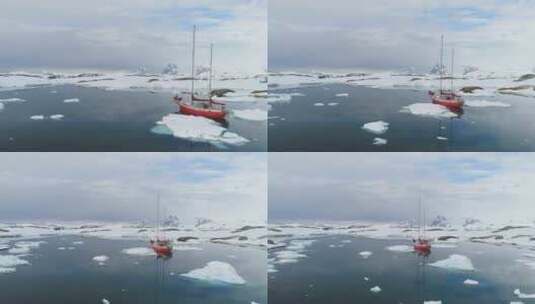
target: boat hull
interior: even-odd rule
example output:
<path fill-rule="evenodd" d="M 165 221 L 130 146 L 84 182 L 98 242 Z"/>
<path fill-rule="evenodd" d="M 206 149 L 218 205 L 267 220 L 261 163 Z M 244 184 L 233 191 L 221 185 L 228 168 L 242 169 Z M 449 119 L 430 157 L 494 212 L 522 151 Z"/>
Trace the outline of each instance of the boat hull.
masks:
<path fill-rule="evenodd" d="M 215 120 L 221 120 L 225 118 L 226 117 L 226 113 L 224 110 L 220 110 L 211 108 L 204 108 L 196 107 L 192 105 L 184 103 L 185 102 L 180 102 L 179 105 L 179 112 L 182 114 L 196 116 L 200 116 Z"/>
<path fill-rule="evenodd" d="M 452 109 L 462 109 L 464 105 L 464 101 L 457 99 L 446 99 L 435 97 L 433 97 L 432 100 L 434 104 L 438 104 L 446 107 Z"/>
<path fill-rule="evenodd" d="M 150 246 L 156 254 L 158 256 L 166 256 L 164 257 L 171 256 L 172 254 L 172 248 L 169 246 L 165 246 L 154 244 Z"/>

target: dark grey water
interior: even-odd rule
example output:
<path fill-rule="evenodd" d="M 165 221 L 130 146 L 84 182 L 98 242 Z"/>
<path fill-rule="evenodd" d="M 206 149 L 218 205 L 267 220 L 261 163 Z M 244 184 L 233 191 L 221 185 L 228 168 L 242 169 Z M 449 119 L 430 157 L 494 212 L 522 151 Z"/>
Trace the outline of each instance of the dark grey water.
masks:
<path fill-rule="evenodd" d="M 33 250 L 32 255 L 25 257 L 32 265 L 18 266 L 16 273 L 0 274 L 0 291 L 2 303 L 34 303 L 47 304 L 68 303 L 91 304 L 100 303 L 104 297 L 114 304 L 139 303 L 147 304 L 158 303 L 194 303 L 198 304 L 213 303 L 239 303 L 250 304 L 252 300 L 261 303 L 267 303 L 265 250 L 212 244 L 196 245 L 202 247 L 202 251 L 176 251 L 173 257 L 167 261 L 150 256 L 134 256 L 123 254 L 121 250 L 127 248 L 148 246 L 145 242 L 123 240 L 119 241 L 102 240 L 93 238 L 62 237 L 46 238 L 46 244 L 42 244 L 40 248 Z M 226 262 L 234 266 L 237 272 L 248 282 L 244 285 L 213 284 L 182 277 L 178 275 L 200 267 L 213 260 Z M 111 257 L 104 267 L 91 260 L 98 255 L 106 255 Z M 77 246 L 75 250 L 58 250 L 57 247 Z M 72 245 L 72 241 L 84 240 L 83 245 Z"/>
<path fill-rule="evenodd" d="M 152 133 L 151 130 L 162 117 L 177 110 L 175 105 L 170 102 L 172 93 L 153 93 L 141 91 L 106 91 L 101 89 L 72 86 L 56 86 L 4 92 L 0 92 L 0 99 L 13 98 L 21 98 L 28 101 L 23 103 L 8 103 L 0 114 L 0 150 L 5 151 L 221 151 L 267 151 L 267 123 L 236 119 L 230 115 L 228 122 L 228 130 L 251 140 L 247 144 L 240 146 L 229 145 L 224 148 L 217 147 L 209 143 L 198 142 Z M 42 121 L 31 120 L 29 116 L 62 114 L 66 117 L 59 121 L 47 119 Z M 246 105 L 234 104 L 228 106 L 234 109 L 254 106 L 253 102 Z M 80 98 L 80 103 L 64 103 L 63 99 Z"/>
<path fill-rule="evenodd" d="M 270 303 L 280 304 L 287 303 L 328 303 L 332 304 L 361 303 L 420 303 L 431 300 L 442 300 L 442 303 L 464 303 L 468 304 L 479 303 L 507 303 L 520 300 L 513 295 L 513 290 L 517 288 L 526 293 L 535 292 L 535 270 L 531 270 L 514 260 L 521 257 L 517 249 L 480 244 L 463 244 L 456 248 L 435 248 L 428 258 L 420 257 L 412 253 L 392 252 L 384 249 L 388 246 L 408 243 L 403 241 L 339 237 L 327 237 L 319 239 L 308 248 L 307 257 L 294 264 L 275 265 L 279 272 L 269 274 L 269 289 L 268 294 Z M 448 270 L 425 265 L 446 258 L 452 254 L 463 254 L 471 259 L 476 270 L 472 272 Z M 345 238 L 353 241 L 339 248 L 329 248 L 331 244 L 339 244 Z M 467 286 L 462 283 L 468 278 L 479 281 L 479 286 Z M 373 255 L 366 259 L 359 256 L 360 251 L 372 251 Z M 376 294 L 369 291 L 373 286 L 380 286 L 382 291 Z M 363 277 L 368 277 L 370 281 L 365 281 Z"/>
<path fill-rule="evenodd" d="M 429 103 L 429 98 L 425 91 L 400 90 L 390 90 L 351 86 L 342 84 L 303 87 L 298 89 L 274 90 L 273 93 L 301 93 L 306 96 L 294 96 L 290 103 L 274 103 L 268 116 L 284 118 L 269 119 L 269 151 L 499 151 L 535 151 L 535 99 L 512 96 L 484 97 L 470 97 L 474 99 L 483 99 L 500 101 L 513 105 L 508 108 L 488 107 L 484 108 L 466 107 L 462 117 L 454 119 L 425 117 L 399 112 L 403 107 L 415 103 Z M 390 128 L 385 134 L 376 135 L 361 129 L 364 123 L 380 120 L 390 123 Z M 377 146 L 372 144 L 375 137 L 388 139 L 387 145 Z M 335 97 L 340 93 L 349 93 L 349 97 Z M 313 106 L 317 102 L 326 103 L 323 107 Z M 447 141 L 438 140 L 436 136 L 447 137 Z M 337 106 L 326 106 L 330 102 L 338 102 Z"/>

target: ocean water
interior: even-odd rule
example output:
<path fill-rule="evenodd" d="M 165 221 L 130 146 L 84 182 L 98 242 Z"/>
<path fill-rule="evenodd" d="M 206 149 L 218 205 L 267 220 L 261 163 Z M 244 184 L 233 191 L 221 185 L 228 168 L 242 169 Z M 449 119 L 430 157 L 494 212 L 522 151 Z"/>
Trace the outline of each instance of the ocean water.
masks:
<path fill-rule="evenodd" d="M 421 303 L 425 301 L 440 300 L 444 303 L 489 303 L 508 303 L 521 300 L 512 294 L 515 288 L 519 288 L 524 293 L 535 293 L 535 271 L 514 260 L 521 258 L 521 252 L 514 248 L 472 243 L 462 244 L 455 248 L 434 248 L 428 257 L 419 256 L 413 253 L 386 251 L 387 246 L 409 244 L 401 240 L 380 240 L 337 236 L 319 238 L 304 252 L 307 256 L 296 263 L 282 264 L 274 264 L 278 272 L 268 274 L 269 289 L 268 294 L 270 303 L 283 304 L 288 303 L 328 303 L 332 304 L 353 303 Z M 450 254 L 458 254 L 470 257 L 476 271 L 458 271 L 433 267 L 428 264 L 447 258 Z M 478 280 L 480 285 L 470 286 L 463 284 L 466 279 Z M 358 254 L 362 251 L 372 251 L 372 255 L 367 260 Z M 369 290 L 378 285 L 382 291 L 375 294 Z M 343 243 L 342 240 L 351 240 L 351 243 Z M 328 245 L 343 246 L 333 248 Z M 363 278 L 368 276 L 369 282 Z M 523 302 L 530 303 L 528 299 Z"/>
<path fill-rule="evenodd" d="M 156 134 L 150 131 L 163 116 L 177 111 L 176 105 L 171 102 L 172 93 L 154 93 L 143 91 L 107 91 L 102 89 L 71 86 L 55 86 L 0 92 L 0 99 L 13 98 L 21 98 L 27 101 L 23 103 L 7 103 L 0 113 L 0 150 L 5 151 L 209 151 L 267 151 L 267 125 L 265 121 L 248 121 L 229 115 L 226 125 L 229 131 L 251 140 L 243 145 L 220 145 L 177 138 L 170 135 Z M 58 121 L 49 119 L 41 120 L 29 119 L 34 115 L 48 115 L 61 114 L 65 117 Z M 256 107 L 254 102 L 228 105 L 229 109 L 247 109 Z M 63 99 L 80 98 L 80 103 L 64 103 Z"/>
<path fill-rule="evenodd" d="M 328 84 L 294 89 L 272 90 L 273 93 L 299 93 L 305 96 L 293 96 L 291 102 L 272 104 L 268 129 L 269 151 L 497 151 L 535 151 L 535 119 L 535 99 L 508 95 L 502 95 L 494 97 L 471 97 L 466 100 L 480 100 L 497 101 L 510 104 L 510 107 L 465 107 L 464 112 L 457 118 L 440 118 L 419 116 L 399 111 L 405 106 L 416 103 L 431 103 L 427 92 L 402 89 L 382 89 L 352 86 L 343 84 Z M 363 124 L 379 120 L 385 121 L 390 124 L 387 132 L 380 135 L 373 134 L 362 129 Z M 386 145 L 373 145 L 375 136 L 388 140 Z M 337 97 L 336 94 L 348 93 L 349 97 Z M 324 103 L 324 106 L 315 106 L 314 103 Z M 339 103 L 330 107 L 328 103 Z M 437 137 L 448 138 L 442 141 Z"/>
<path fill-rule="evenodd" d="M 159 259 L 154 256 L 140 256 L 128 255 L 121 252 L 124 248 L 147 247 L 147 242 L 124 240 L 105 240 L 94 238 L 66 237 L 52 237 L 44 239 L 45 243 L 32 251 L 31 255 L 22 257 L 32 264 L 18 266 L 15 273 L 0 274 L 0 291 L 2 303 L 39 303 L 43 304 L 74 303 L 87 304 L 102 303 L 102 299 L 108 299 L 112 304 L 141 303 L 146 304 L 163 303 L 240 303 L 249 304 L 253 301 L 267 304 L 265 250 L 214 244 L 195 244 L 203 250 L 189 251 L 176 251 L 171 259 Z M 248 282 L 244 285 L 233 285 L 194 280 L 179 275 L 194 269 L 203 267 L 206 263 L 214 260 L 229 263 L 235 268 L 239 275 Z M 100 255 L 106 255 L 110 258 L 103 266 L 91 259 Z M 75 250 L 58 250 L 59 247 L 75 246 Z M 76 241 L 83 241 L 83 244 L 72 244 Z"/>

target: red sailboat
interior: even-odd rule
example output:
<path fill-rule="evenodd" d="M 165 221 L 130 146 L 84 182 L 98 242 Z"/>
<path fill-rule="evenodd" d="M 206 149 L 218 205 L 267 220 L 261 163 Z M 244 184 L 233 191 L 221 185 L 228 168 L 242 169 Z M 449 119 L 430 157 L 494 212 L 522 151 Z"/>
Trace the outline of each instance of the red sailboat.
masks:
<path fill-rule="evenodd" d="M 164 236 L 160 236 L 160 225 L 159 220 L 160 216 L 160 200 L 158 194 L 157 201 L 157 223 L 156 238 L 150 240 L 150 245 L 151 247 L 158 257 L 168 257 L 172 256 L 173 249 L 172 242 Z"/>
<path fill-rule="evenodd" d="M 195 96 L 195 45 L 196 25 L 193 28 L 192 67 L 191 82 L 191 92 L 189 95 L 189 103 L 177 95 L 173 98 L 174 102 L 178 104 L 180 113 L 187 115 L 200 116 L 215 120 L 223 120 L 226 116 L 227 112 L 225 108 L 225 103 L 214 101 L 211 95 L 212 90 L 213 68 L 213 44 L 210 45 L 210 63 L 209 78 L 208 97 L 204 98 Z"/>
<path fill-rule="evenodd" d="M 433 103 L 441 105 L 446 107 L 453 111 L 457 111 L 461 110 L 464 105 L 464 100 L 460 95 L 456 94 L 453 85 L 454 50 L 452 49 L 451 73 L 450 77 L 451 81 L 451 87 L 449 91 L 443 88 L 444 67 L 443 63 L 444 51 L 444 38 L 445 37 L 441 36 L 441 41 L 440 64 L 440 88 L 438 92 L 429 91 L 429 95 L 430 95 Z"/>
<path fill-rule="evenodd" d="M 415 252 L 419 255 L 423 255 L 426 256 L 430 254 L 431 252 L 431 244 L 430 240 L 425 237 L 425 232 L 426 228 L 425 221 L 425 208 L 423 211 L 423 231 L 422 228 L 421 222 L 422 216 L 422 207 L 421 200 L 420 198 L 419 205 L 419 216 L 418 233 L 418 237 L 417 239 L 413 239 L 413 248 Z"/>

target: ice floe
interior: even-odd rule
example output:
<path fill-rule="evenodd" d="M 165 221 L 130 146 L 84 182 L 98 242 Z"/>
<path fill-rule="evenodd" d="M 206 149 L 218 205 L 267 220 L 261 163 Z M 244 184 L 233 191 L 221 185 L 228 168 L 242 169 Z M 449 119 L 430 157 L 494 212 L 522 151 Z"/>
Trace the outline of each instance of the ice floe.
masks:
<path fill-rule="evenodd" d="M 314 106 L 319 106 L 317 107 L 325 106 L 325 104 L 320 102 L 316 103 L 314 103 Z"/>
<path fill-rule="evenodd" d="M 35 120 L 44 120 L 45 118 L 45 116 L 43 115 L 34 115 L 30 116 L 30 119 Z"/>
<path fill-rule="evenodd" d="M 466 279 L 463 283 L 463 284 L 468 285 L 479 285 L 479 282 L 475 280 L 470 279 Z"/>
<path fill-rule="evenodd" d="M 508 107 L 512 106 L 510 104 L 498 101 L 480 100 L 468 100 L 464 103 L 468 106 L 471 107 Z"/>
<path fill-rule="evenodd" d="M 521 292 L 520 289 L 515 289 L 513 293 L 519 298 L 524 299 L 535 299 L 535 294 L 526 294 Z"/>
<path fill-rule="evenodd" d="M 387 131 L 389 127 L 389 123 L 382 121 L 373 121 L 375 122 L 371 122 L 365 123 L 362 127 L 362 129 L 375 134 L 383 134 Z"/>
<path fill-rule="evenodd" d="M 340 103 L 335 102 L 331 102 L 326 105 L 330 106 L 336 106 Z"/>
<path fill-rule="evenodd" d="M 105 264 L 109 259 L 109 257 L 105 255 L 99 255 L 101 256 L 96 256 L 91 259 L 96 262 L 100 265 L 105 265 Z"/>
<path fill-rule="evenodd" d="M 152 129 L 152 132 L 160 134 L 169 134 L 179 138 L 202 142 L 217 144 L 242 145 L 250 141 L 249 140 L 235 133 L 229 131 L 217 122 L 207 118 L 195 116 L 176 114 L 170 114 L 163 117 L 161 121 L 157 122 L 157 126 Z M 163 126 L 165 129 L 161 129 Z"/>
<path fill-rule="evenodd" d="M 62 114 L 52 114 L 54 115 L 50 115 L 50 119 L 55 120 L 60 120 L 64 118 L 64 115 Z"/>
<path fill-rule="evenodd" d="M 361 251 L 363 252 L 359 252 L 359 255 L 365 259 L 366 259 L 372 255 L 373 253 L 370 251 Z"/>
<path fill-rule="evenodd" d="M 388 141 L 387 140 L 387 139 L 376 137 L 375 136 L 373 143 L 373 145 L 386 145 Z"/>
<path fill-rule="evenodd" d="M 463 255 L 455 254 L 451 254 L 448 258 L 431 263 L 428 265 L 435 267 L 454 270 L 471 271 L 475 270 L 471 260 L 467 257 Z"/>
<path fill-rule="evenodd" d="M 246 282 L 237 272 L 232 265 L 224 262 L 216 261 L 211 261 L 201 268 L 192 270 L 188 272 L 180 275 L 182 276 L 194 279 L 212 282 L 217 282 L 231 284 L 245 284 Z"/>
<path fill-rule="evenodd" d="M 267 120 L 267 111 L 259 109 L 247 109 L 243 110 L 233 110 L 233 115 L 241 119 L 256 121 L 262 121 Z"/>
<path fill-rule="evenodd" d="M 415 103 L 410 105 L 409 105 L 402 108 L 401 112 L 408 113 L 415 115 L 422 116 L 427 116 L 441 118 L 454 118 L 459 116 L 450 110 L 446 107 L 440 105 L 429 103 Z"/>
<path fill-rule="evenodd" d="M 72 98 L 68 99 L 64 99 L 63 102 L 66 103 L 79 103 L 80 101 L 80 99 L 78 98 Z"/>
<path fill-rule="evenodd" d="M 350 95 L 347 93 L 340 93 L 335 95 L 337 96 L 335 97 L 347 97 Z"/>
<path fill-rule="evenodd" d="M 103 298 L 101 302 L 103 303 L 101 304 L 111 304 L 111 303 L 108 299 L 104 298 Z"/>
<path fill-rule="evenodd" d="M 0 255 L 0 274 L 5 273 L 11 273 L 16 271 L 16 266 L 23 265 L 27 265 L 30 263 L 26 260 L 22 259 L 18 256 L 14 255 Z"/>
<path fill-rule="evenodd" d="M 287 250 L 282 250 L 284 251 L 279 251 L 275 252 L 275 255 L 278 259 L 274 262 L 279 264 L 296 263 L 301 258 L 308 257 L 304 254 L 293 251 Z"/>
<path fill-rule="evenodd" d="M 447 137 L 439 136 L 437 136 L 436 139 L 439 140 L 443 141 L 447 141 L 449 139 Z"/>
<path fill-rule="evenodd" d="M 373 293 L 378 293 L 382 291 L 382 290 L 379 286 L 375 286 L 371 288 L 370 287 L 370 291 Z"/>
<path fill-rule="evenodd" d="M 124 254 L 140 256 L 151 256 L 155 255 L 154 251 L 151 249 L 147 247 L 133 247 L 135 248 L 131 248 L 123 249 L 122 251 Z"/>
<path fill-rule="evenodd" d="M 428 301 L 424 301 L 424 304 L 442 304 L 442 301 L 438 300 L 432 300 Z"/>
<path fill-rule="evenodd" d="M 397 252 L 412 252 L 413 250 L 413 248 L 407 245 L 392 245 L 394 246 L 390 246 L 386 247 L 386 250 Z"/>
<path fill-rule="evenodd" d="M 5 99 L 0 99 L 0 103 L 4 104 L 5 103 L 11 103 L 22 102 L 26 102 L 26 100 L 25 99 L 17 98 L 7 98 Z"/>

